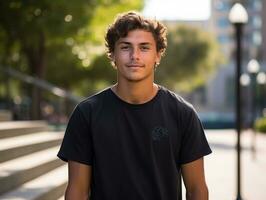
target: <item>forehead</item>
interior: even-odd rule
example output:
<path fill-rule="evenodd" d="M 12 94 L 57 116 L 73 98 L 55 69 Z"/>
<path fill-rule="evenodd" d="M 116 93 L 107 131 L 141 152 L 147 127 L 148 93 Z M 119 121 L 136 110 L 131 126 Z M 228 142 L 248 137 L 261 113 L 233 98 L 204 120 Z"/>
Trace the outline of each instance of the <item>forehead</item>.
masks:
<path fill-rule="evenodd" d="M 155 44 L 155 40 L 152 33 L 144 30 L 138 29 L 130 31 L 129 31 L 126 37 L 121 38 L 117 41 L 118 45 L 120 43 L 125 43 L 123 42 L 135 44 L 144 43 Z"/>

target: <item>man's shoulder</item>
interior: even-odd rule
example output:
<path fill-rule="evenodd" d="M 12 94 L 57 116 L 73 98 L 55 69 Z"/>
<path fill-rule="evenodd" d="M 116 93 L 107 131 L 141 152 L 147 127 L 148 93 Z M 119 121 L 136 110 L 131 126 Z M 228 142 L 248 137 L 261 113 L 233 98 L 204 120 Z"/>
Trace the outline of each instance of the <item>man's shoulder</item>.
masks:
<path fill-rule="evenodd" d="M 171 102 L 169 103 L 173 103 L 176 107 L 177 106 L 178 111 L 179 110 L 181 109 L 184 110 L 194 110 L 194 108 L 192 104 L 190 103 L 177 93 L 171 90 L 170 90 L 163 86 L 160 86 L 161 88 L 163 99 L 166 99 L 164 100 Z"/>
<path fill-rule="evenodd" d="M 106 88 L 90 96 L 89 96 L 82 101 L 78 104 L 78 107 L 83 108 L 91 107 L 95 106 L 103 101 L 103 99 L 108 98 L 108 95 L 110 91 L 109 92 L 110 88 L 111 87 Z"/>

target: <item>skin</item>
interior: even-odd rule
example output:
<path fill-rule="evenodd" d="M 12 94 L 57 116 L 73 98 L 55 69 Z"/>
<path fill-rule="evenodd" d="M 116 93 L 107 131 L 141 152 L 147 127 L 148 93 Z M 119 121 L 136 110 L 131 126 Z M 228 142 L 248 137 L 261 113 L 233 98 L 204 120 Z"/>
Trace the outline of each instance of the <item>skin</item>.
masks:
<path fill-rule="evenodd" d="M 155 96 L 158 90 L 158 86 L 154 82 L 154 69 L 155 63 L 159 63 L 161 58 L 161 53 L 156 51 L 156 44 L 152 34 L 146 31 L 137 29 L 129 32 L 127 37 L 121 38 L 117 41 L 115 45 L 115 49 L 111 56 L 117 70 L 117 83 L 112 89 L 120 98 L 130 103 L 139 104 L 147 102 Z"/>
<path fill-rule="evenodd" d="M 128 103 L 139 104 L 144 103 L 152 99 L 156 94 L 158 90 L 158 86 L 154 82 L 154 69 L 155 63 L 159 63 L 161 58 L 161 53 L 156 51 L 156 44 L 152 34 L 146 31 L 137 29 L 137 30 L 130 31 L 126 37 L 120 39 L 116 42 L 114 51 L 111 56 L 117 72 L 117 83 L 111 88 L 115 94 Z M 186 194 L 187 200 L 208 200 L 208 191 L 204 175 L 204 171 L 203 158 L 202 158 L 195 161 L 182 165 L 181 168 L 183 178 L 186 189 Z M 91 176 L 92 170 L 91 166 L 86 165 L 72 161 L 69 161 L 68 165 L 69 167 L 69 179 L 65 197 L 65 199 L 87 199 L 89 195 L 91 182 Z"/>
<path fill-rule="evenodd" d="M 184 182 L 186 190 L 186 199 L 189 200 L 208 200 L 208 190 L 204 174 L 204 163 L 203 158 L 198 159 L 198 160 L 182 165 L 181 168 L 182 175 Z"/>
<path fill-rule="evenodd" d="M 65 199 L 68 200 L 73 200 L 77 199 L 82 200 L 87 200 L 89 195 L 91 182 L 92 171 L 92 167 L 88 165 L 83 164 L 73 161 L 69 161 L 68 164 L 68 183 L 65 194 Z"/>

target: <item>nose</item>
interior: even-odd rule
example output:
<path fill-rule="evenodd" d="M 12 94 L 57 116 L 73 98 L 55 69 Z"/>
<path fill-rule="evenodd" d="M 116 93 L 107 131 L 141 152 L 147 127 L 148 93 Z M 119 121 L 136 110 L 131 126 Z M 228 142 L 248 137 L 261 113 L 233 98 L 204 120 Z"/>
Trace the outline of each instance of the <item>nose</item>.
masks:
<path fill-rule="evenodd" d="M 140 52 L 138 48 L 132 48 L 131 55 L 131 59 L 134 60 L 139 60 Z"/>

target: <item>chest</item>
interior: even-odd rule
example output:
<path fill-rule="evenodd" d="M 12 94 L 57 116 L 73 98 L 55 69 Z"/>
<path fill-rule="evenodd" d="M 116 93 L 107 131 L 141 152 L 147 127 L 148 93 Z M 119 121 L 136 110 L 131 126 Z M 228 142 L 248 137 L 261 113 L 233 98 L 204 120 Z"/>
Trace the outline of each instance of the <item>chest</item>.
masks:
<path fill-rule="evenodd" d="M 181 140 L 181 131 L 178 125 L 178 120 L 173 111 L 159 105 L 140 109 L 136 108 L 132 109 L 133 108 L 118 107 L 112 106 L 105 109 L 95 115 L 94 122 L 91 127 L 92 129 L 92 133 L 93 141 L 96 153 L 105 154 L 105 156 L 120 156 L 121 159 L 126 156 L 153 157 L 170 157 L 175 160 L 178 158 Z M 107 149 L 109 150 L 102 151 L 102 149 Z"/>

